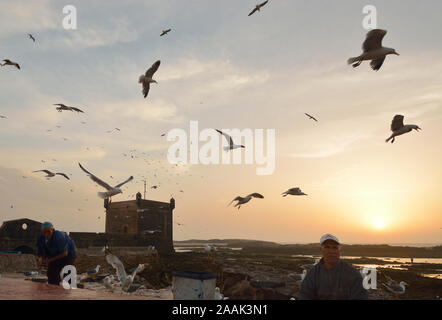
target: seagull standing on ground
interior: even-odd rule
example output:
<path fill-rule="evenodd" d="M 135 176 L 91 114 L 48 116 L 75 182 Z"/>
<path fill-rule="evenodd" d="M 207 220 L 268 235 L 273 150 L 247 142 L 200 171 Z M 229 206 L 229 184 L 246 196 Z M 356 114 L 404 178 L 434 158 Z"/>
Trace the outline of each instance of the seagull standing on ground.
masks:
<path fill-rule="evenodd" d="M 307 271 L 305 268 L 301 274 L 292 273 L 288 274 L 288 277 L 296 281 L 303 281 L 307 273 Z"/>
<path fill-rule="evenodd" d="M 28 34 L 28 36 L 32 41 L 33 39 L 34 44 L 36 40 L 35 39 L 32 34 Z"/>
<path fill-rule="evenodd" d="M 373 29 L 367 33 L 366 39 L 362 45 L 363 53 L 359 56 L 348 59 L 348 64 L 353 64 L 354 68 L 359 66 L 364 60 L 371 60 L 370 65 L 373 70 L 378 71 L 381 67 L 385 59 L 386 55 L 391 54 L 400 55 L 392 48 L 382 47 L 382 40 L 388 31 L 379 29 Z"/>
<path fill-rule="evenodd" d="M 387 139 L 386 138 L 386 142 L 390 142 L 390 139 L 392 144 L 395 140 L 395 137 L 409 132 L 413 130 L 413 129 L 417 131 L 421 130 L 420 126 L 410 124 L 406 125 L 403 124 L 404 116 L 402 115 L 395 115 L 392 121 L 391 126 L 392 135 Z"/>
<path fill-rule="evenodd" d="M 158 69 L 160 65 L 160 60 L 158 60 L 147 70 L 145 74 L 140 76 L 139 79 L 139 83 L 141 83 L 143 87 L 143 92 L 144 98 L 146 98 L 149 92 L 150 88 L 150 83 L 157 83 L 157 81 L 152 78 L 155 73 Z"/>
<path fill-rule="evenodd" d="M 9 65 L 14 66 L 19 69 L 20 69 L 20 68 L 19 64 L 8 59 L 4 59 L 3 62 L 5 63 L 1 64 L 0 65 L 2 66 Z"/>
<path fill-rule="evenodd" d="M 386 276 L 387 280 L 387 283 L 383 283 L 384 286 L 391 292 L 397 294 L 404 294 L 405 292 L 405 286 L 408 285 L 406 282 L 402 281 L 399 283 L 390 278 L 391 277 Z"/>
<path fill-rule="evenodd" d="M 234 206 L 234 207 L 238 206 L 238 210 L 240 209 L 241 205 L 242 205 L 248 202 L 253 198 L 259 198 L 263 199 L 265 197 L 258 193 L 253 193 L 251 194 L 250 194 L 245 197 L 244 198 L 239 196 L 232 200 L 229 204 L 229 206 L 232 202 L 237 201 L 237 202 Z"/>
<path fill-rule="evenodd" d="M 304 114 L 309 117 L 311 119 L 317 122 L 319 121 L 316 119 L 316 118 L 312 116 L 307 113 Z"/>
<path fill-rule="evenodd" d="M 171 31 L 171 29 L 166 29 L 168 30 L 163 30 L 160 36 L 164 36 L 165 35 Z"/>
<path fill-rule="evenodd" d="M 282 192 L 283 197 L 287 196 L 288 195 L 299 195 L 297 196 L 306 195 L 307 197 L 307 194 L 303 193 L 299 187 L 295 187 L 297 188 L 292 188 L 288 190 L 283 193 Z"/>
<path fill-rule="evenodd" d="M 245 146 L 243 145 L 238 145 L 234 143 L 232 137 L 229 135 L 221 131 L 222 130 L 215 129 L 215 130 L 226 138 L 229 144 L 229 146 L 225 146 L 224 145 L 223 150 L 227 151 L 232 150 L 239 148 L 245 148 Z"/>
<path fill-rule="evenodd" d="M 33 171 L 34 173 L 37 172 L 45 172 L 47 175 L 44 177 L 50 178 L 56 176 L 56 175 L 60 175 L 64 177 L 69 180 L 71 179 L 65 174 L 63 173 L 54 173 L 48 170 L 36 170 L 38 171 Z"/>
<path fill-rule="evenodd" d="M 98 192 L 98 196 L 101 198 L 106 199 L 110 198 L 115 195 L 116 195 L 123 192 L 122 191 L 120 187 L 132 180 L 133 180 L 133 176 L 131 176 L 125 181 L 119 184 L 114 187 L 112 187 L 108 184 L 89 172 L 79 163 L 80 168 L 86 173 L 88 174 L 91 179 L 99 185 L 103 187 L 108 191 L 104 192 Z"/>
<path fill-rule="evenodd" d="M 254 11 L 250 12 L 248 16 L 249 16 L 253 15 L 256 11 L 260 11 L 261 8 L 268 3 L 268 0 L 260 4 L 256 5 L 256 7 L 252 10 Z"/>

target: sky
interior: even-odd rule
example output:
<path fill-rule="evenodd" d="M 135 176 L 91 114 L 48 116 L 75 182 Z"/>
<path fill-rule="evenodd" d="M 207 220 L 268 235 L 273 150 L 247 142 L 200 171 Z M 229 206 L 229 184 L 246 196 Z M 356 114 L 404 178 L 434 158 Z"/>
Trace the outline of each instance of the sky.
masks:
<path fill-rule="evenodd" d="M 96 194 L 101 191 L 78 166 L 78 161 L 88 170 L 111 184 L 123 181 L 131 175 L 135 177 L 113 201 L 131 200 L 136 192 L 143 191 L 143 180 L 147 179 L 147 199 L 168 202 L 172 195 L 176 201 L 174 223 L 174 240 L 239 238 L 298 243 L 318 242 L 323 233 L 333 233 L 344 243 L 441 243 L 442 233 L 442 152 L 439 142 L 442 138 L 442 53 L 441 1 L 324 1 L 272 0 L 253 16 L 247 17 L 257 0 L 206 1 L 202 0 L 94 1 L 5 0 L 0 2 L 0 58 L 19 62 L 21 70 L 8 66 L 0 68 L 0 115 L 8 117 L 0 120 L 0 221 L 24 218 L 53 222 L 56 228 L 67 231 L 104 232 L 105 213 L 102 200 Z M 189 131 L 190 121 L 198 121 L 199 129 L 275 129 L 275 171 L 270 175 L 256 175 L 257 164 L 180 164 L 176 166 L 167 161 L 167 151 L 173 143 L 160 135 L 177 128 Z M 347 58 L 359 55 L 367 30 L 363 28 L 363 8 L 368 4 L 377 8 L 377 27 L 388 30 L 382 44 L 396 49 L 400 56 L 390 55 L 377 73 L 366 62 L 357 68 L 347 65 Z M 387 144 L 392 117 L 397 114 L 405 115 L 405 123 L 420 125 L 422 131 L 408 133 Z M 157 60 L 162 61 L 147 99 L 143 98 L 138 78 Z M 63 29 L 63 7 L 69 4 L 77 8 L 77 30 Z M 238 210 L 228 205 L 232 198 L 260 192 L 265 199 L 253 199 Z M 59 176 L 46 181 L 44 174 L 31 172 L 43 169 L 71 174 L 69 181 Z M 86 113 L 56 112 L 55 102 L 81 108 Z M 281 193 L 292 187 L 300 187 L 308 196 L 282 198 Z M 158 35 L 168 27 L 173 30 L 163 38 Z M 308 120 L 304 112 L 314 115 L 319 121 Z M 35 44 L 26 36 L 31 32 L 36 39 Z"/>

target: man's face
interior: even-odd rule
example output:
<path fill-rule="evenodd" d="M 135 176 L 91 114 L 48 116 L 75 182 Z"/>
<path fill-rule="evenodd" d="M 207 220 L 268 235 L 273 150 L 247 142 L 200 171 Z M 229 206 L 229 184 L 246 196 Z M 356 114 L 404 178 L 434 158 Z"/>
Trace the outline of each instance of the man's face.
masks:
<path fill-rule="evenodd" d="M 54 231 L 54 228 L 52 227 L 48 227 L 43 229 L 42 228 L 42 233 L 44 237 L 48 240 L 50 239 Z"/>
<path fill-rule="evenodd" d="M 324 260 L 325 263 L 333 265 L 339 262 L 340 256 L 340 249 L 339 244 L 332 240 L 327 240 L 322 244 L 321 248 L 321 252 L 323 256 Z"/>

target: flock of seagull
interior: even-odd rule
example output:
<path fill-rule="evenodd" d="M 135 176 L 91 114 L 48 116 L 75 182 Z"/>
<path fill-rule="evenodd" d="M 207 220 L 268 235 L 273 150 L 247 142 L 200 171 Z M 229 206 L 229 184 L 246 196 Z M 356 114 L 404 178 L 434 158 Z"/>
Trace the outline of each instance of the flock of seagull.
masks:
<path fill-rule="evenodd" d="M 383 64 L 387 55 L 399 55 L 393 48 L 383 47 L 382 41 L 387 32 L 386 30 L 374 29 L 367 33 L 366 38 L 362 45 L 362 54 L 348 59 L 347 63 L 355 68 L 361 65 L 363 61 L 370 61 L 370 67 L 375 71 L 379 71 Z M 134 179 L 132 175 L 126 180 L 112 187 L 112 186 L 88 171 L 79 163 L 81 170 L 87 174 L 91 180 L 107 190 L 104 192 L 98 192 L 98 196 L 104 199 L 107 199 L 118 194 L 122 193 L 122 186 Z M 422 129 L 418 125 L 410 124 L 404 124 L 404 115 L 395 115 L 390 126 L 392 133 L 386 142 L 395 142 L 395 138 L 413 130 L 418 131 Z M 158 83 L 153 77 L 160 67 L 161 61 L 157 60 L 146 72 L 139 77 L 138 82 L 142 87 L 142 94 L 145 99 L 148 96 L 151 84 Z M 239 210 L 241 206 L 247 203 L 253 198 L 264 199 L 263 195 L 255 192 L 244 197 L 238 196 L 231 201 L 229 205 L 234 201 L 238 202 L 234 205 Z M 222 149 L 229 151 L 246 147 L 233 141 L 232 137 L 219 129 L 215 129 L 220 135 L 224 136 L 229 144 Z M 108 262 L 112 264 L 118 270 L 120 279 L 130 279 L 131 276 L 126 276 L 124 270 L 116 259 L 114 259 L 111 253 L 108 253 Z M 82 109 L 76 107 L 68 106 L 62 103 L 58 103 L 56 108 L 57 112 L 68 111 L 80 113 L 85 113 Z M 282 193 L 283 198 L 288 195 L 299 196 L 308 196 L 298 187 L 293 187 Z M 36 173 L 41 172 L 45 173 L 48 179 L 58 175 L 70 180 L 67 174 L 60 172 L 53 172 L 47 169 L 32 171 Z M 12 66 L 21 71 L 20 64 L 9 59 L 4 59 L 0 66 Z M 247 15 L 250 16 L 261 10 L 269 1 L 268 0 L 256 5 L 257 6 Z M 404 282 L 396 285 L 391 281 L 387 285 L 391 287 L 404 289 Z M 169 28 L 161 32 L 160 36 L 163 37 L 173 30 Z M 317 118 L 307 113 L 304 113 L 308 118 L 318 123 Z M 35 44 L 36 40 L 31 33 L 27 35 Z M 114 130 L 120 131 L 119 127 L 106 132 L 110 133 Z M 6 115 L 0 115 L 0 119 L 7 119 Z M 151 186 L 152 190 L 158 188 L 158 186 Z M 303 275 L 298 275 L 297 277 L 305 276 L 305 272 Z"/>

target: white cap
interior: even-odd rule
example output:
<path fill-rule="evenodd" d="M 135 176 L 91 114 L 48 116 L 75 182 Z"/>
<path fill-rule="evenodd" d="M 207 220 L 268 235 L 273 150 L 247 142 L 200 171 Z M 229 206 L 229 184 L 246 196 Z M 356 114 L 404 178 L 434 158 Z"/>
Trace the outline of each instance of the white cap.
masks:
<path fill-rule="evenodd" d="M 327 240 L 332 240 L 338 243 L 339 245 L 340 243 L 338 239 L 338 238 L 331 234 L 324 234 L 320 239 L 320 245 L 321 245 Z"/>

